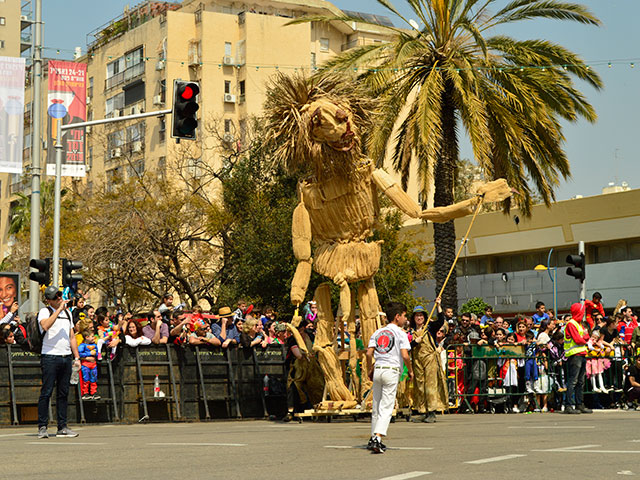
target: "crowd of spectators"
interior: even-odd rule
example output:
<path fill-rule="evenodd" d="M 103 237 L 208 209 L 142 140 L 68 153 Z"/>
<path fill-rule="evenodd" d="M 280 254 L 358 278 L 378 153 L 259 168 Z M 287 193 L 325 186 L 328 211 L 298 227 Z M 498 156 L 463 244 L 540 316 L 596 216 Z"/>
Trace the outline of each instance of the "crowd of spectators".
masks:
<path fill-rule="evenodd" d="M 537 302 L 534 315 L 517 315 L 512 319 L 494 316 L 492 308 L 488 307 L 482 316 L 464 312 L 456 319 L 451 308 L 445 310 L 446 324 L 441 330 L 444 337 L 440 344 L 443 368 L 447 370 L 450 404 L 462 411 L 471 409 L 476 412 L 498 410 L 496 406 L 503 405 L 503 411 L 564 411 L 567 391 L 567 359 L 564 352 L 565 330 L 571 314 L 556 317 L 554 310 L 547 310 L 544 302 Z M 582 310 L 574 316 L 588 333 L 586 369 L 587 384 L 585 390 L 591 393 L 591 405 L 595 408 L 640 408 L 637 403 L 640 393 L 640 360 L 633 360 L 640 357 L 640 331 L 636 316 L 625 300 L 620 301 L 611 315 L 605 316 L 600 294 L 596 292 L 591 300 L 586 301 Z M 480 355 L 483 346 L 492 353 Z M 413 330 L 407 326 L 408 334 Z"/>
<path fill-rule="evenodd" d="M 542 303 L 538 301 L 534 315 L 517 315 L 512 320 L 494 315 L 491 306 L 480 316 L 466 312 L 456 317 L 452 308 L 443 309 L 444 320 L 434 336 L 440 354 L 441 364 L 447 375 L 450 407 L 480 412 L 502 404 L 506 412 L 562 410 L 567 387 L 566 359 L 564 353 L 565 326 L 571 315 L 557 316 Z M 285 345 L 288 366 L 301 355 L 294 339 L 272 307 L 256 308 L 243 300 L 238 300 L 235 311 L 225 305 L 215 313 L 204 312 L 198 305 L 188 311 L 184 304 L 174 305 L 172 294 L 163 295 L 161 305 L 142 317 L 123 311 L 119 303 L 110 311 L 105 307 L 94 308 L 80 295 L 70 306 L 78 344 L 81 348 L 82 371 L 81 382 L 83 395 L 87 398 L 95 397 L 95 364 L 107 356 L 113 360 L 123 346 L 136 347 L 166 344 L 227 348 L 266 348 L 272 344 Z M 586 312 L 584 324 L 589 333 L 587 369 L 588 389 L 593 394 L 592 406 L 635 408 L 640 394 L 640 361 L 633 361 L 640 353 L 640 331 L 636 316 L 624 300 L 620 301 L 611 315 L 606 317 L 599 293 L 585 303 Z M 16 344 L 28 349 L 26 330 L 17 313 L 18 307 L 16 303 L 0 321 L 0 344 Z M 314 300 L 305 305 L 299 331 L 307 343 L 313 343 L 318 311 Z M 338 328 L 337 348 L 346 348 L 353 342 L 346 328 Z M 497 351 L 489 358 L 474 358 L 475 347 L 483 347 Z M 364 350 L 360 336 L 359 321 L 356 317 L 355 349 Z M 410 340 L 422 326 L 408 322 L 405 328 Z"/>

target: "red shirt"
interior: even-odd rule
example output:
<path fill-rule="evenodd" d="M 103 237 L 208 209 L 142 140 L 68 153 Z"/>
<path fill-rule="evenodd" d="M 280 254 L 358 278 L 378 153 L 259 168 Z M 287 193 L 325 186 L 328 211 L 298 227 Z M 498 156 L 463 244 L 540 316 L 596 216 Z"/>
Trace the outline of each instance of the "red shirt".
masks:
<path fill-rule="evenodd" d="M 625 330 L 623 339 L 628 345 L 631 341 L 632 335 L 634 330 L 638 327 L 638 323 L 635 317 L 627 324 L 626 321 L 619 322 L 618 327 L 618 331 L 621 333 L 623 326 Z"/>
<path fill-rule="evenodd" d="M 605 316 L 603 305 L 601 302 L 596 303 L 590 300 L 585 300 L 586 316 L 587 321 L 593 330 L 595 323 L 592 317 L 592 311 L 597 309 L 604 318 Z"/>

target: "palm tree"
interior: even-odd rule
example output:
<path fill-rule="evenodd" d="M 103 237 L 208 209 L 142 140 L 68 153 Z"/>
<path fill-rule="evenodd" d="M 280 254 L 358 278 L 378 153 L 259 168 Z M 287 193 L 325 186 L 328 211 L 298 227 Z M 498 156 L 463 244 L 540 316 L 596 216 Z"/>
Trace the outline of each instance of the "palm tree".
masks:
<path fill-rule="evenodd" d="M 8 233 L 12 236 L 30 228 L 31 208 L 31 196 L 19 192 L 16 193 L 17 201 L 11 212 L 10 224 Z M 41 226 L 45 226 L 47 219 L 52 217 L 54 212 L 55 188 L 55 184 L 54 180 L 42 181 L 40 190 L 41 216 L 40 222 Z M 65 188 L 61 188 L 61 198 L 63 198 L 69 191 Z"/>
<path fill-rule="evenodd" d="M 369 154 L 380 164 L 384 163 L 385 149 L 390 138 L 392 142 L 391 161 L 406 187 L 412 162 L 416 162 L 419 185 L 425 199 L 433 178 L 435 207 L 453 204 L 455 172 L 462 129 L 469 137 L 476 161 L 488 179 L 505 178 L 520 194 L 503 204 L 506 211 L 515 204 L 528 216 L 534 193 L 548 205 L 555 199 L 554 191 L 560 180 L 570 177 L 569 163 L 562 146 L 564 139 L 561 120 L 575 122 L 580 116 L 593 123 L 597 118 L 594 109 L 574 86 L 573 79 L 579 78 L 597 89 L 603 87 L 599 76 L 574 53 L 559 45 L 546 40 L 518 40 L 495 31 L 502 25 L 530 19 L 552 19 L 576 21 L 588 25 L 599 25 L 600 21 L 584 6 L 555 0 L 514 0 L 492 14 L 489 9 L 496 6 L 497 0 L 406 0 L 410 8 L 424 26 L 421 30 L 414 20 L 408 20 L 387 0 L 376 0 L 413 29 L 387 28 L 395 35 L 393 42 L 363 46 L 343 52 L 322 66 L 318 75 L 340 72 L 354 72 L 380 100 L 379 123 L 369 137 Z M 436 289 L 440 289 L 455 257 L 455 231 L 453 222 L 434 225 Z M 360 18 L 327 16 L 298 19 L 291 23 L 307 21 L 342 21 L 367 23 Z M 457 307 L 456 282 L 450 282 L 444 293 L 443 304 Z"/>

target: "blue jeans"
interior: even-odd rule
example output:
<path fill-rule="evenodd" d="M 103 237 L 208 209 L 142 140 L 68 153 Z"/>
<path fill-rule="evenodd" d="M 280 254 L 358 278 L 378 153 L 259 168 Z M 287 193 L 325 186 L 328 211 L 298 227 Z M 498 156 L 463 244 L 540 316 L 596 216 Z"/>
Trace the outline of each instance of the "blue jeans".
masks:
<path fill-rule="evenodd" d="M 38 403 L 38 427 L 48 426 L 49 416 L 49 402 L 55 384 L 57 392 L 56 403 L 58 430 L 67 427 L 67 418 L 68 398 L 72 365 L 72 355 L 63 356 L 42 354 L 41 357 L 42 381 L 42 388 Z"/>
<path fill-rule="evenodd" d="M 583 404 L 583 394 L 586 372 L 586 356 L 574 355 L 567 358 L 568 374 L 566 400 L 566 404 L 569 405 L 578 406 Z"/>
<path fill-rule="evenodd" d="M 525 360 L 525 381 L 533 381 L 538 380 L 539 376 L 539 372 L 537 362 L 535 358 Z"/>

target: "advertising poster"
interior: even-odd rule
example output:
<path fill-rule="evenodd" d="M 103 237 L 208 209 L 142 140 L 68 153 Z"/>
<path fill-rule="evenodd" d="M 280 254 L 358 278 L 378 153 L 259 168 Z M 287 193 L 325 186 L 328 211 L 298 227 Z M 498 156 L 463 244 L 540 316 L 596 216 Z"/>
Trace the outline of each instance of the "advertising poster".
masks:
<path fill-rule="evenodd" d="M 62 119 L 62 125 L 86 121 L 86 64 L 64 61 L 49 60 L 48 65 L 48 103 L 47 110 L 49 121 L 49 135 L 47 159 L 47 175 L 55 175 L 55 148 L 57 132 L 58 119 Z M 62 163 L 62 176 L 84 177 L 86 173 L 85 154 L 85 128 L 65 130 L 62 137 L 63 152 Z"/>
<path fill-rule="evenodd" d="M 22 174 L 23 137 L 24 111 L 25 58 L 0 57 L 0 172 Z"/>
<path fill-rule="evenodd" d="M 0 272 L 0 319 L 4 317 L 9 311 L 13 303 L 17 302 L 20 306 L 20 277 L 19 273 L 11 272 Z"/>

